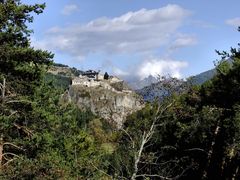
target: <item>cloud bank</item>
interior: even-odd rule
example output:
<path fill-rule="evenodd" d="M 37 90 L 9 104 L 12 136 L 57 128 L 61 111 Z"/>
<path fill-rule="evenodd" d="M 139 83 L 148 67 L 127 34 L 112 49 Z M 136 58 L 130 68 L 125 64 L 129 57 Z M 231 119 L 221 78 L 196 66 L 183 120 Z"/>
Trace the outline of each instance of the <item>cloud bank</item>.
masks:
<path fill-rule="evenodd" d="M 73 56 L 86 56 L 91 53 L 105 53 L 109 54 L 120 53 L 135 53 L 151 51 L 164 45 L 169 42 L 172 36 L 183 23 L 183 21 L 192 13 L 178 5 L 170 4 L 166 6 L 158 9 L 147 10 L 146 8 L 135 12 L 129 12 L 118 17 L 112 18 L 103 17 L 91 21 L 85 24 L 77 24 L 66 27 L 55 27 L 50 29 L 47 33 L 45 38 L 40 42 L 41 46 L 50 47 L 55 51 L 71 54 Z M 65 7 L 65 15 L 76 8 L 74 6 Z"/>
<path fill-rule="evenodd" d="M 181 72 L 184 68 L 188 67 L 188 63 L 185 61 L 181 61 L 169 59 L 154 58 L 150 58 L 145 60 L 138 65 L 134 67 L 129 67 L 131 73 L 127 72 L 113 66 L 112 68 L 113 74 L 118 76 L 128 81 L 134 81 L 137 79 L 144 80 L 142 79 L 146 78 L 150 76 L 157 77 L 158 75 L 163 76 L 169 76 L 179 78 L 183 78 Z"/>
<path fill-rule="evenodd" d="M 104 56 L 121 54 L 123 53 L 128 55 L 137 54 L 141 56 L 146 53 L 151 56 L 153 55 L 155 51 L 161 48 L 169 48 L 173 50 L 193 45 L 197 43 L 196 37 L 178 32 L 179 28 L 183 25 L 186 19 L 191 15 L 190 11 L 185 9 L 178 5 L 174 4 L 170 4 L 161 8 L 148 10 L 147 9 L 143 9 L 133 12 L 129 12 L 118 17 L 110 18 L 106 17 L 98 18 L 84 24 L 73 24 L 66 27 L 54 27 L 48 30 L 45 35 L 45 38 L 39 41 L 34 40 L 33 43 L 36 48 L 49 49 L 55 53 L 66 54 L 75 59 L 86 57 L 87 60 L 88 55 L 96 53 L 105 54 Z M 118 67 L 112 65 L 111 70 L 114 74 L 126 79 L 133 78 L 138 79 L 142 79 L 150 75 L 154 76 L 159 75 L 169 75 L 175 77 L 181 77 L 181 70 L 189 65 L 186 62 L 182 61 L 173 60 L 169 58 L 165 59 L 159 58 L 153 58 L 147 59 L 142 57 L 139 59 L 146 59 L 144 60 L 139 60 L 139 64 L 134 67 L 129 67 L 129 69 L 121 69 Z M 77 10 L 77 6 L 73 5 L 70 5 L 65 7 L 62 13 L 68 15 Z"/>
<path fill-rule="evenodd" d="M 181 78 L 181 71 L 182 69 L 187 67 L 188 65 L 188 63 L 184 61 L 179 61 L 168 59 L 151 59 L 143 62 L 139 67 L 138 74 L 137 74 L 140 79 L 144 79 L 144 78 L 149 76 L 150 75 L 155 76 L 160 75 L 165 76 L 169 75 L 172 77 Z"/>

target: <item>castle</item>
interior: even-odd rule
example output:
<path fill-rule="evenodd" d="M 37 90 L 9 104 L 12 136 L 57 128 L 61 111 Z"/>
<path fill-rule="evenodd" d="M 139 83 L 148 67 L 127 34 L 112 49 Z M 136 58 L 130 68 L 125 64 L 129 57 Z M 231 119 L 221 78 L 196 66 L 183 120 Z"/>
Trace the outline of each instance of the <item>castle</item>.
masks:
<path fill-rule="evenodd" d="M 88 70 L 77 77 L 73 79 L 72 80 L 72 85 L 76 86 L 76 85 L 80 86 L 91 87 L 101 86 L 107 89 L 112 89 L 112 86 L 109 85 L 113 83 L 124 82 L 118 78 L 113 76 L 109 76 L 108 78 L 104 78 L 104 75 L 100 74 L 100 71 L 97 72 L 92 70 Z"/>

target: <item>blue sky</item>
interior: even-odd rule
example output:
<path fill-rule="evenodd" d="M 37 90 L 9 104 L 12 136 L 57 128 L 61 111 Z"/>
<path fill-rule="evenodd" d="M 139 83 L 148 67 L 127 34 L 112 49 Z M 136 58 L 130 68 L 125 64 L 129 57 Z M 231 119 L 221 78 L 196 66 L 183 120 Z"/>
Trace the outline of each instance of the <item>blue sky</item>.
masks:
<path fill-rule="evenodd" d="M 137 78 L 142 79 L 150 75 L 170 75 L 183 78 L 194 75 L 214 67 L 213 61 L 220 57 L 215 54 L 215 49 L 220 50 L 229 50 L 230 47 L 237 45 L 240 33 L 237 32 L 237 26 L 240 25 L 239 0 L 174 0 L 83 0 L 24 0 L 22 1 L 29 4 L 46 2 L 47 6 L 43 14 L 35 17 L 35 20 L 31 27 L 34 31 L 32 38 L 32 45 L 36 48 L 51 50 L 55 55 L 55 61 L 61 63 L 76 67 L 83 70 L 92 69 L 106 71 L 128 80 Z"/>

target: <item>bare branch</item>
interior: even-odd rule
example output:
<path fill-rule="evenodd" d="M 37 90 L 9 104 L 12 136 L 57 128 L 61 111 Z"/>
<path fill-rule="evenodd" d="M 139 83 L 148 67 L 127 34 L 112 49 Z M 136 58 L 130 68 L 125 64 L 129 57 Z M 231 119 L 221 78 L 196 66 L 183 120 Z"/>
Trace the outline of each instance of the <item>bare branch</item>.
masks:
<path fill-rule="evenodd" d="M 146 164 L 159 165 L 157 166 L 161 165 L 165 165 L 171 163 L 176 163 L 179 161 L 174 160 L 170 160 L 165 162 L 160 163 L 148 162 L 144 161 L 140 161 L 140 163 Z"/>
<path fill-rule="evenodd" d="M 6 80 L 7 79 L 3 78 L 3 83 L 1 83 L 1 88 L 2 94 L 1 92 L 2 96 L 1 94 L 2 98 L 3 102 L 5 98 L 6 84 Z"/>
<path fill-rule="evenodd" d="M 33 134 L 33 132 L 26 127 L 25 126 L 21 126 L 15 123 L 14 122 L 14 126 L 18 128 L 18 129 L 22 129 L 27 135 L 31 137 Z"/>
<path fill-rule="evenodd" d="M 14 158 L 8 161 L 4 164 L 3 163 L 2 168 L 9 164 L 11 162 L 15 160 L 17 158 Z"/>
<path fill-rule="evenodd" d="M 19 112 L 17 111 L 12 112 L 9 116 L 9 118 Z"/>
<path fill-rule="evenodd" d="M 7 101 L 6 104 L 17 103 L 25 102 L 30 104 L 34 103 L 32 101 L 24 100 L 10 100 L 12 101 Z"/>
<path fill-rule="evenodd" d="M 164 105 L 159 105 L 157 111 L 156 110 L 156 115 L 148 131 L 144 131 L 142 137 L 141 144 L 138 151 L 136 153 L 134 157 L 134 171 L 132 175 L 131 180 L 135 180 L 137 176 L 138 170 L 139 172 L 138 165 L 139 163 L 142 155 L 143 149 L 144 149 L 146 144 L 150 141 L 155 131 L 156 125 L 157 122 L 164 112 L 173 105 L 174 101 L 173 102 L 169 104 L 165 107 L 163 108 Z"/>
<path fill-rule="evenodd" d="M 134 143 L 133 139 L 129 133 L 123 128 L 119 129 L 122 130 L 129 138 L 132 143 L 132 148 L 135 148 L 135 141 Z"/>
<path fill-rule="evenodd" d="M 10 159 L 5 156 L 1 156 L 7 161 L 12 160 Z"/>
<path fill-rule="evenodd" d="M 20 158 L 18 157 L 21 157 L 13 153 L 8 153 L 10 152 L 6 153 L 3 153 L 2 156 L 10 155 L 13 156 Z"/>
<path fill-rule="evenodd" d="M 158 175 L 154 174 L 155 175 L 147 174 L 143 174 L 135 176 L 138 177 L 157 177 L 163 180 L 173 180 L 173 178 L 170 178 Z"/>
<path fill-rule="evenodd" d="M 140 147 L 138 152 L 139 153 L 135 154 L 134 161 L 134 173 L 132 175 L 131 180 L 135 180 L 136 178 L 136 176 L 138 172 L 138 166 L 140 159 L 142 155 L 142 151 L 143 151 L 147 138 L 146 140 L 146 134 L 144 130 L 143 134 Z"/>
<path fill-rule="evenodd" d="M 9 145 L 21 150 L 25 150 L 24 149 L 12 143 L 6 142 L 2 144 L 4 145 L 2 146 L 7 145 Z"/>
<path fill-rule="evenodd" d="M 165 177 L 160 175 L 154 174 L 155 175 L 148 174 L 144 174 L 136 175 L 136 177 L 157 177 L 161 179 L 162 180 L 176 180 L 182 177 L 186 172 L 187 171 L 193 167 L 191 166 L 187 167 L 187 168 L 183 170 L 181 174 L 171 178 L 172 177 Z"/>
<path fill-rule="evenodd" d="M 91 162 L 90 163 L 95 169 L 103 174 L 104 174 L 109 177 L 111 178 L 113 177 L 102 170 L 98 168 Z"/>
<path fill-rule="evenodd" d="M 197 151 L 202 152 L 207 154 L 209 153 L 204 150 L 205 149 L 198 148 L 190 148 L 192 149 L 187 149 L 183 151 Z"/>

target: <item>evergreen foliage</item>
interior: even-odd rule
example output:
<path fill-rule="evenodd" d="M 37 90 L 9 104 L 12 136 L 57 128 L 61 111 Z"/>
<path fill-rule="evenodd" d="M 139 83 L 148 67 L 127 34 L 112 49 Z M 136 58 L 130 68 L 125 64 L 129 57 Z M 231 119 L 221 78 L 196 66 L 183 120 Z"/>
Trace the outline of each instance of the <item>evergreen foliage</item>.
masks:
<path fill-rule="evenodd" d="M 104 77 L 105 80 L 108 80 L 109 78 L 109 76 L 107 72 L 105 72 Z"/>
<path fill-rule="evenodd" d="M 146 179 L 144 178 L 156 179 L 240 179 L 240 141 L 239 137 L 240 127 L 239 114 L 240 98 L 239 94 L 240 90 L 240 48 L 232 48 L 230 54 L 225 52 L 219 53 L 223 58 L 218 64 L 216 70 L 217 72 L 213 79 L 200 86 L 192 86 L 180 96 L 173 96 L 161 102 L 160 105 L 148 105 L 142 110 L 130 116 L 125 125 L 120 142 L 124 144 L 119 147 L 119 152 L 116 152 L 118 172 L 128 179 Z M 144 138 L 149 131 L 150 133 L 153 126 L 153 130 L 149 140 Z M 228 64 L 228 58 L 232 58 L 232 63 Z M 140 154 L 140 158 L 135 157 Z M 172 106 L 166 106 L 166 103 Z M 119 156 L 120 152 L 124 153 Z"/>
<path fill-rule="evenodd" d="M 87 177 L 91 179 L 98 179 L 107 176 L 99 170 L 106 167 L 102 165 L 106 160 L 106 155 L 110 153 L 101 145 L 91 133 L 88 123 L 95 118 L 90 112 L 82 112 L 75 106 L 71 104 L 61 104 L 59 100 L 63 91 L 53 84 L 45 79 L 47 70 L 52 63 L 53 54 L 46 51 L 36 50 L 30 46 L 29 36 L 32 31 L 28 29 L 26 24 L 33 22 L 32 12 L 39 14 L 43 11 L 45 5 L 36 4 L 32 6 L 23 4 L 17 0 L 8 0 L 0 3 L 0 41 L 2 42 L 0 46 L 0 74 L 1 90 L 0 119 L 0 179 L 83 179 Z M 105 133 L 105 130 L 100 133 Z"/>
<path fill-rule="evenodd" d="M 45 4 L 28 5 L 22 4 L 20 0 L 6 0 L 0 2 L 0 94 L 0 179 L 127 179 L 240 179 L 240 65 L 240 50 L 232 48 L 230 53 L 219 53 L 223 58 L 219 63 L 214 78 L 201 86 L 193 86 L 184 88 L 179 91 L 171 91 L 175 84 L 176 80 L 166 83 L 167 93 L 172 95 L 161 99 L 161 103 L 149 103 L 141 110 L 130 115 L 121 129 L 115 130 L 110 124 L 94 115 L 89 111 L 82 112 L 73 104 L 61 101 L 61 95 L 68 85 L 68 79 L 60 79 L 66 85 L 59 87 L 53 80 L 59 81 L 58 77 L 47 77 L 47 70 L 52 64 L 53 53 L 35 49 L 31 47 L 29 37 L 31 33 L 26 24 L 33 21 L 32 13 L 42 14 Z M 227 58 L 233 59 L 232 64 L 226 63 Z"/>

